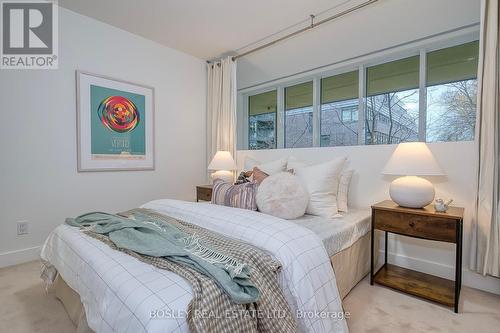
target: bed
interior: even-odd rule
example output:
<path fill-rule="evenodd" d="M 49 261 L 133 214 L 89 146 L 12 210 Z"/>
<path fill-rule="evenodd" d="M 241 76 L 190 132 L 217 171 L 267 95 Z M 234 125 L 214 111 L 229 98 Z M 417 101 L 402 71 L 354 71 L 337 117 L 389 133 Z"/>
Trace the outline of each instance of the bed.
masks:
<path fill-rule="evenodd" d="M 298 314 L 303 314 L 298 320 L 300 330 L 306 332 L 347 332 L 346 320 L 342 316 L 341 298 L 366 274 L 369 255 L 369 211 L 355 211 L 330 222 L 310 215 L 290 222 L 255 212 L 213 205 L 167 200 L 158 200 L 147 203 L 143 207 L 198 225 L 236 239 L 253 244 L 275 256 L 283 265 L 279 281 L 290 308 Z M 113 250 L 103 243 L 87 236 L 75 228 L 61 225 L 52 232 L 43 246 L 41 256 L 43 260 L 50 263 L 57 272 L 54 285 L 57 297 L 62 301 L 80 332 L 188 332 L 188 327 L 185 318 L 178 317 L 151 318 L 152 309 L 165 309 L 185 311 L 192 297 L 192 291 L 188 282 L 171 272 L 155 268 L 121 252 Z M 316 313 L 329 313 L 326 318 Z"/>

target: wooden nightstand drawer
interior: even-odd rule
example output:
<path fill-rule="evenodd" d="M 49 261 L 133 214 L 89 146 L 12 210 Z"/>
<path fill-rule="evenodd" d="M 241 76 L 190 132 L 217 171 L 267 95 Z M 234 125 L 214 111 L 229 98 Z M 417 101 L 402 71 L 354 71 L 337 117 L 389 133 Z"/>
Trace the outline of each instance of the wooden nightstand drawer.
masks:
<path fill-rule="evenodd" d="M 197 186 L 196 189 L 196 195 L 197 201 L 211 201 L 212 193 L 212 185 L 206 185 L 202 186 Z"/>
<path fill-rule="evenodd" d="M 456 243 L 456 233 L 457 221 L 452 219 L 419 215 L 381 210 L 374 210 L 375 218 L 375 228 L 381 230 L 404 235 L 440 241 L 451 242 Z"/>

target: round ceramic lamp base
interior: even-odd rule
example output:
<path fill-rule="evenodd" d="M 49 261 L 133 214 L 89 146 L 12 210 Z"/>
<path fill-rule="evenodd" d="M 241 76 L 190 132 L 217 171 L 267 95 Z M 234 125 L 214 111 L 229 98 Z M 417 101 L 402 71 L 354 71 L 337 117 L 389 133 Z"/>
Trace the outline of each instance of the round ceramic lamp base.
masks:
<path fill-rule="evenodd" d="M 233 173 L 230 171 L 220 170 L 213 173 L 212 173 L 211 177 L 213 181 L 217 179 L 220 179 L 224 181 L 225 182 L 232 183 L 233 181 Z"/>
<path fill-rule="evenodd" d="M 390 196 L 393 201 L 402 207 L 415 208 L 421 208 L 429 204 L 434 200 L 435 192 L 433 184 L 429 181 L 423 178 L 415 176 L 407 176 L 398 178 L 393 181 L 390 186 Z"/>

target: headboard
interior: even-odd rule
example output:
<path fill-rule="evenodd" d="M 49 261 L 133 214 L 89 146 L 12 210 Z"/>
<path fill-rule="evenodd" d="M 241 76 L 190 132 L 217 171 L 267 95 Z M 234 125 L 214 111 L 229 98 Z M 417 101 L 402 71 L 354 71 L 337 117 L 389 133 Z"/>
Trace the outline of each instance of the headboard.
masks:
<path fill-rule="evenodd" d="M 245 157 L 249 156 L 261 162 L 266 162 L 290 156 L 309 162 L 313 164 L 327 161 L 339 156 L 346 156 L 348 160 L 347 168 L 355 169 L 349 192 L 349 205 L 353 207 L 368 207 L 375 202 L 389 198 L 388 190 L 390 182 L 395 178 L 381 175 L 381 171 L 397 145 L 385 145 L 369 146 L 332 147 L 261 150 L 239 150 L 236 155 L 238 167 L 241 171 L 244 165 Z M 437 160 L 448 176 L 442 177 L 429 177 L 436 187 L 436 195 L 445 198 L 453 198 L 456 205 L 469 206 L 474 199 L 474 155 L 475 147 L 474 142 L 462 142 L 430 143 L 429 147 Z"/>

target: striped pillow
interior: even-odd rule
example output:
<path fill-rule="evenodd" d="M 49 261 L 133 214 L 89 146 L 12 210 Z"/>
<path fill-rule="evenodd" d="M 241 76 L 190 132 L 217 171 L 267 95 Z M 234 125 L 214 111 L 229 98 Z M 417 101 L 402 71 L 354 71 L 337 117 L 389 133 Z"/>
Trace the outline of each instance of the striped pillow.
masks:
<path fill-rule="evenodd" d="M 257 210 L 256 199 L 256 194 L 257 184 L 254 182 L 250 182 L 242 184 L 236 185 L 229 183 L 227 183 L 219 179 L 216 179 L 213 184 L 212 197 L 212 203 L 214 204 L 250 210 Z"/>

